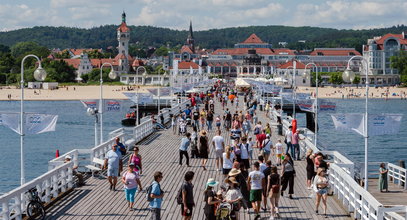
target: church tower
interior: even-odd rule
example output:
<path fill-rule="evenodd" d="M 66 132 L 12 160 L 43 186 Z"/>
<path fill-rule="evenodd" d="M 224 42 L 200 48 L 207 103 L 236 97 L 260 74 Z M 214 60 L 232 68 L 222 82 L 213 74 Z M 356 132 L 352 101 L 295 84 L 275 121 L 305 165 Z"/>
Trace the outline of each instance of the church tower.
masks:
<path fill-rule="evenodd" d="M 119 62 L 119 66 L 117 71 L 123 73 L 127 73 L 129 70 L 129 50 L 130 30 L 127 26 L 126 21 L 126 15 L 124 11 L 123 10 L 122 17 L 122 22 L 118 29 L 117 30 L 117 37 L 119 45 L 118 46 L 118 54 L 116 58 Z"/>
<path fill-rule="evenodd" d="M 192 21 L 190 21 L 190 24 L 188 37 L 186 43 L 193 53 L 195 53 L 195 44 L 194 46 L 195 41 L 193 36 Z"/>

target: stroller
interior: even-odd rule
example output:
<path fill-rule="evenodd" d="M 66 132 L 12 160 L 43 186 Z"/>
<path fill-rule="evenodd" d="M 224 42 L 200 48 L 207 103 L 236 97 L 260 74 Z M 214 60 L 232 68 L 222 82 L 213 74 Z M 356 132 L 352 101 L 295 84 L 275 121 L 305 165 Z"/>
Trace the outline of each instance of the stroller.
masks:
<path fill-rule="evenodd" d="M 227 203 L 221 203 L 217 209 L 216 212 L 216 220 L 230 220 L 231 218 L 231 214 L 232 208 L 231 204 Z"/>

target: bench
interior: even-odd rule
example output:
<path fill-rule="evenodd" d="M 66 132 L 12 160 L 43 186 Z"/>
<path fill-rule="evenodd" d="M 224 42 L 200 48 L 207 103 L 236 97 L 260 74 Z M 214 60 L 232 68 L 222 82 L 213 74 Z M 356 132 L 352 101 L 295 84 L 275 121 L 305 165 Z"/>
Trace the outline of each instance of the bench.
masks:
<path fill-rule="evenodd" d="M 92 171 L 92 177 L 94 176 L 94 172 L 98 172 L 103 171 L 101 170 L 103 169 L 99 168 L 104 166 L 104 160 L 102 159 L 97 158 L 93 158 L 92 163 L 95 165 L 90 164 L 91 165 L 87 165 L 84 167 Z M 95 166 L 96 165 L 100 165 L 98 166 L 101 166 L 99 167 Z"/>

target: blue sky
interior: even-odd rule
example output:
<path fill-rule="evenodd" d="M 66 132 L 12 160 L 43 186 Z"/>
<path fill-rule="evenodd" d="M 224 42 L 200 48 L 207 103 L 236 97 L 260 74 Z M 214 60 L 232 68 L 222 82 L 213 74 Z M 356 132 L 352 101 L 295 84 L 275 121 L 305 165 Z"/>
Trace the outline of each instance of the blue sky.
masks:
<path fill-rule="evenodd" d="M 0 31 L 12 30 L 26 27 L 41 26 L 63 26 L 88 28 L 108 24 L 119 24 L 121 20 L 121 12 L 125 9 L 127 16 L 127 23 L 131 25 L 147 25 L 177 29 L 187 29 L 191 18 L 195 30 L 203 30 L 217 28 L 256 25 L 317 26 L 344 29 L 359 29 L 379 27 L 386 27 L 399 24 L 407 24 L 407 17 L 405 13 L 407 9 L 407 0 L 332 0 L 328 1 L 314 0 L 200 0 L 67 0 L 0 0 Z"/>

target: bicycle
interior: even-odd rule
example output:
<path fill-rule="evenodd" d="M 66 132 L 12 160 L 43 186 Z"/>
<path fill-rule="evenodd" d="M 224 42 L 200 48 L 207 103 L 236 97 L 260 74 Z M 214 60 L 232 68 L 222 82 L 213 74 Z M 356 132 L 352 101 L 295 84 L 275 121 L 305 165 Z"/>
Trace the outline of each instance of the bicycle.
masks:
<path fill-rule="evenodd" d="M 41 198 L 38 195 L 36 188 L 32 188 L 27 192 L 27 196 L 29 200 L 26 211 L 29 218 L 30 219 L 36 219 L 41 220 L 45 219 L 45 215 L 46 215 L 44 207 L 42 204 Z"/>

